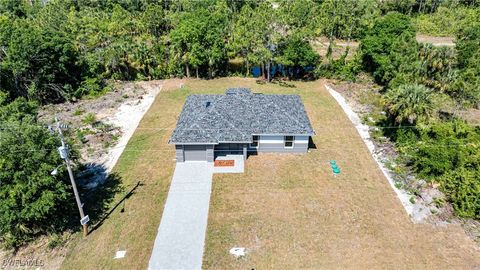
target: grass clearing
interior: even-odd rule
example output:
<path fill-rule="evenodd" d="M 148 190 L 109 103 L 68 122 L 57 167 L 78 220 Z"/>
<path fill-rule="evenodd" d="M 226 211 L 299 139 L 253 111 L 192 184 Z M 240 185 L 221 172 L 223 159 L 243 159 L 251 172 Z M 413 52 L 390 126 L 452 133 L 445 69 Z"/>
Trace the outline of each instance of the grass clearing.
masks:
<path fill-rule="evenodd" d="M 204 262 L 204 268 L 220 269 L 357 268 L 470 268 L 480 265 L 479 253 L 458 225 L 439 228 L 411 224 L 400 203 L 377 167 L 357 133 L 340 108 L 324 89 L 321 82 L 295 82 L 293 87 L 270 84 L 257 84 L 254 79 L 234 78 L 224 78 L 213 80 L 188 80 L 182 89 L 172 90 L 176 87 L 165 87 L 145 115 L 114 170 L 120 178 L 126 191 L 139 181 L 143 184 L 95 230 L 85 240 L 78 236 L 63 265 L 64 269 L 143 269 L 147 267 L 174 168 L 174 148 L 167 143 L 187 95 L 193 93 L 222 93 L 226 87 L 239 86 L 251 87 L 254 91 L 266 93 L 296 93 L 301 95 L 317 135 L 314 140 L 318 148 L 305 155 L 265 154 L 250 157 L 246 163 L 246 173 L 240 174 L 214 175 Z M 246 258 L 236 260 L 227 251 L 234 246 L 246 246 L 249 252 Z M 338 178 L 332 178 L 328 159 L 335 159 L 342 172 Z M 114 260 L 113 256 L 118 249 L 127 250 L 125 259 Z M 123 197 L 123 193 L 117 196 L 116 202 Z"/>

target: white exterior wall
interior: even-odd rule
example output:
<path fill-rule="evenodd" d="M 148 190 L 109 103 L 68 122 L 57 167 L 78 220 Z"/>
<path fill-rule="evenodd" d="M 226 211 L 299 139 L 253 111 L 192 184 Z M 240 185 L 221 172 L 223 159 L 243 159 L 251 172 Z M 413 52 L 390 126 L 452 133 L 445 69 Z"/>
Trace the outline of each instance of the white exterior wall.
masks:
<path fill-rule="evenodd" d="M 256 150 L 259 152 L 291 152 L 300 153 L 307 152 L 308 148 L 309 136 L 295 136 L 294 143 L 293 147 L 289 148 L 285 148 L 284 143 L 284 135 L 261 135 L 259 138 L 259 145 Z"/>

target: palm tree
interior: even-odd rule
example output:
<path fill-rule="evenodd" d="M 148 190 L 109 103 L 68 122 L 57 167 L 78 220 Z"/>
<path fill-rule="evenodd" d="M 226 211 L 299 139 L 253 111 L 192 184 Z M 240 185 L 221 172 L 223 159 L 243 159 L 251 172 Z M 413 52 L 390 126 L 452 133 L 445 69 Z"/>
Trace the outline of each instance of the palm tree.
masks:
<path fill-rule="evenodd" d="M 411 124 L 413 124 L 419 120 L 425 120 L 431 117 L 434 111 L 434 104 L 433 100 L 434 96 L 434 92 L 422 85 L 412 84 L 405 84 L 393 89 L 389 90 L 385 96 L 385 106 L 390 115 L 394 117 L 396 123 L 401 124 L 406 121 Z"/>

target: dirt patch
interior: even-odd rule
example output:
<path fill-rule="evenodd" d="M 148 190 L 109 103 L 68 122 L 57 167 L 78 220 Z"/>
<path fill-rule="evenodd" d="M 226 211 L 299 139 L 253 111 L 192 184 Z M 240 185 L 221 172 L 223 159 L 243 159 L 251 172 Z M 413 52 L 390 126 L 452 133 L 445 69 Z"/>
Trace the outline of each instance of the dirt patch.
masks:
<path fill-rule="evenodd" d="M 460 118 L 461 118 L 465 120 L 471 124 L 474 125 L 480 126 L 480 109 L 472 108 L 471 109 L 465 110 L 458 113 Z"/>
<path fill-rule="evenodd" d="M 102 160 L 107 156 L 108 148 L 114 146 L 124 131 L 117 125 L 111 123 L 111 120 L 122 106 L 128 105 L 132 106 L 140 104 L 146 95 L 153 93 L 162 87 L 163 81 L 133 82 L 122 82 L 118 81 L 113 83 L 113 90 L 97 98 L 80 100 L 74 103 L 68 102 L 61 104 L 55 104 L 44 106 L 39 112 L 39 117 L 40 121 L 50 124 L 54 124 L 54 117 L 57 116 L 60 121 L 69 125 L 68 133 L 74 138 L 74 143 L 80 151 L 80 161 L 83 163 L 97 163 Z"/>
<path fill-rule="evenodd" d="M 417 42 L 422 43 L 429 43 L 433 45 L 434 46 L 443 46 L 454 47 L 455 45 L 455 38 L 453 37 L 438 37 L 425 35 L 417 34 L 416 38 Z"/>
<path fill-rule="evenodd" d="M 350 41 L 342 40 L 335 40 L 332 49 L 332 59 L 338 59 L 345 54 L 345 49 L 349 48 L 348 54 L 346 58 L 347 60 L 353 58 L 354 55 L 359 46 L 359 42 L 354 40 Z M 327 37 L 321 37 L 311 43 L 316 52 L 322 57 L 325 62 L 327 61 L 326 57 L 330 43 Z"/>

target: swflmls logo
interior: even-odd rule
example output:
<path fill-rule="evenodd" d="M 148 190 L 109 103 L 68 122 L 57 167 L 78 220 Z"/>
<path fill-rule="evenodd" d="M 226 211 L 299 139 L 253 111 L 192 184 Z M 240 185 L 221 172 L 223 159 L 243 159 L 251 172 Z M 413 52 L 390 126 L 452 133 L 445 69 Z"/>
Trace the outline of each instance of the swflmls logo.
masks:
<path fill-rule="evenodd" d="M 10 258 L 8 259 L 4 259 L 2 263 L 2 269 L 8 267 L 42 267 L 45 265 L 43 260 L 35 258 L 21 259 L 14 259 Z"/>

